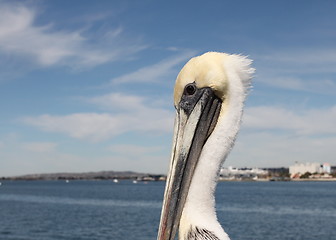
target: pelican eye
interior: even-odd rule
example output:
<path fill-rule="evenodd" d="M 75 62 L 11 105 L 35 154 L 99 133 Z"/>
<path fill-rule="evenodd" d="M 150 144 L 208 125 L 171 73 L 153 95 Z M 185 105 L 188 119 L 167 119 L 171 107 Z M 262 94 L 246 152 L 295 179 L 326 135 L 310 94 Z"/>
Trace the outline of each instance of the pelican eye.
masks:
<path fill-rule="evenodd" d="M 187 85 L 186 86 L 184 91 L 185 95 L 189 95 L 189 96 L 194 94 L 195 93 L 197 89 L 195 85 L 195 83 L 191 83 Z"/>

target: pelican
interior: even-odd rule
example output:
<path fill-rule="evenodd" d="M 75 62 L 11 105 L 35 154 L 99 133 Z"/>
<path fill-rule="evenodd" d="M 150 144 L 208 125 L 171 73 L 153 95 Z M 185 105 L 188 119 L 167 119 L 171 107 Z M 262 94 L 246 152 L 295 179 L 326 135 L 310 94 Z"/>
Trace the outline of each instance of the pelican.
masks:
<path fill-rule="evenodd" d="M 166 184 L 157 240 L 174 240 L 177 232 L 180 240 L 229 240 L 230 238 L 218 222 L 215 210 L 215 202 L 214 193 L 220 168 L 232 148 L 238 132 L 242 116 L 244 103 L 254 70 L 251 66 L 252 61 L 246 57 L 239 55 L 232 55 L 215 52 L 209 52 L 200 56 L 190 59 L 182 69 L 177 77 L 174 90 L 174 104 L 176 111 L 171 159 Z"/>

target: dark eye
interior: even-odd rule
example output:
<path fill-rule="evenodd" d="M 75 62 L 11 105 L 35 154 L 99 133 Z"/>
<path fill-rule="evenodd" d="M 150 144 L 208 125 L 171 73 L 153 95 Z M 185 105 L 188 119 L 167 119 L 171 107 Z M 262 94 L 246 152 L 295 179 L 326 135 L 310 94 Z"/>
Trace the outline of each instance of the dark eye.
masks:
<path fill-rule="evenodd" d="M 186 85 L 185 90 L 185 95 L 193 95 L 196 91 L 196 87 L 194 83 Z"/>

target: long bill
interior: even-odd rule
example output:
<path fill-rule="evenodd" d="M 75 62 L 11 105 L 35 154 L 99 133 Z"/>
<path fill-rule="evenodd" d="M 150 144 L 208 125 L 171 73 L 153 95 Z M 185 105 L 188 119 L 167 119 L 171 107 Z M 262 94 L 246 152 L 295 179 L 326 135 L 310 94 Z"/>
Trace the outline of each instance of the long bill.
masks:
<path fill-rule="evenodd" d="M 216 125 L 221 107 L 221 100 L 218 99 L 210 88 L 198 89 L 198 93 L 193 96 L 183 96 L 177 108 L 174 131 L 173 145 L 170 168 L 168 173 L 158 235 L 158 240 L 174 240 L 179 224 L 180 220 L 194 172 L 196 168 L 202 149 L 207 139 L 211 134 Z"/>

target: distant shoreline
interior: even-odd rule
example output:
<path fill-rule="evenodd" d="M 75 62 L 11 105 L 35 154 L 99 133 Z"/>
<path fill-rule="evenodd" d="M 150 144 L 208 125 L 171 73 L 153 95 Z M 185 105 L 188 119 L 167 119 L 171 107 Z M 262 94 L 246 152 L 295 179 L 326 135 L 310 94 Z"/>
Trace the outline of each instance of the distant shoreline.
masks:
<path fill-rule="evenodd" d="M 8 177 L 10 178 L 0 178 L 0 182 L 3 181 L 112 181 L 116 179 L 120 181 L 132 181 L 136 180 L 140 182 L 143 181 L 143 182 L 158 181 L 165 181 L 165 179 L 159 178 L 137 178 L 137 179 L 133 177 L 127 178 L 129 177 L 111 178 L 68 178 L 66 179 L 60 178 L 59 179 L 53 178 L 12 178 Z M 331 178 L 329 179 L 296 179 L 282 180 L 260 179 L 256 180 L 250 179 L 230 179 L 224 180 L 222 179 L 218 181 L 221 182 L 336 182 L 336 178 Z"/>
<path fill-rule="evenodd" d="M 72 181 L 75 180 L 127 180 L 140 181 L 166 181 L 166 175 L 160 174 L 141 173 L 130 171 L 100 171 L 98 172 L 92 172 L 72 173 L 68 172 L 56 173 L 32 174 L 17 176 L 4 177 L 0 177 L 0 181 L 12 180 L 13 181 L 21 180 L 23 181 L 46 180 Z M 336 178 L 291 178 L 282 176 L 272 175 L 267 177 L 251 178 L 253 177 L 230 178 L 220 177 L 218 181 L 225 182 L 231 182 L 229 181 L 238 182 L 254 182 L 277 181 L 307 182 L 335 182 Z"/>
<path fill-rule="evenodd" d="M 336 181 L 336 178 L 324 178 L 326 179 L 320 178 L 316 178 L 318 179 L 291 179 L 291 181 L 298 181 L 296 182 L 305 181 L 320 182 L 325 182 L 329 181 L 331 182 Z"/>
<path fill-rule="evenodd" d="M 68 180 L 115 180 L 113 179 L 125 180 L 152 181 L 156 181 L 166 177 L 164 175 L 160 175 L 144 173 L 140 173 L 129 171 L 117 172 L 119 171 L 101 171 L 99 172 L 95 172 L 73 173 L 58 173 L 36 174 L 31 174 L 18 176 L 6 177 L 0 177 L 0 181 L 9 180 L 14 180 L 12 181 L 21 180 L 27 181 L 42 180 L 59 180 L 63 181 Z"/>
<path fill-rule="evenodd" d="M 257 180 L 249 179 L 221 179 L 218 181 L 223 182 L 336 182 L 336 178 L 328 178 L 324 179 L 320 178 L 322 179 L 287 179 L 283 180 L 279 179 L 280 180 L 264 179 L 255 179 Z"/>

